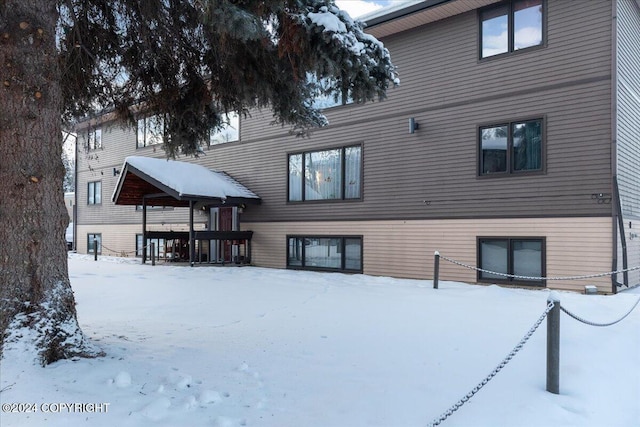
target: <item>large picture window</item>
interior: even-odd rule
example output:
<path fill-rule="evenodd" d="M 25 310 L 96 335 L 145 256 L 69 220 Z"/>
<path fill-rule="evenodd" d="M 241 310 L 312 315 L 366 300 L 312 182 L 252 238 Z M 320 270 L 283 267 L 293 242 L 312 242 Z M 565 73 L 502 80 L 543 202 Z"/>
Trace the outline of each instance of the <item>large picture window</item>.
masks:
<path fill-rule="evenodd" d="M 532 47 L 542 45 L 544 41 L 543 35 L 544 23 L 544 0 L 512 0 L 491 8 L 485 9 L 480 12 L 481 49 L 480 57 L 484 58 Z"/>
<path fill-rule="evenodd" d="M 165 128 L 164 118 L 159 115 L 154 115 L 138 119 L 137 124 L 137 147 L 140 148 L 152 145 L 161 144 L 163 143 Z"/>
<path fill-rule="evenodd" d="M 288 246 L 287 267 L 292 268 L 316 270 L 327 270 L 357 272 L 362 272 L 362 237 L 358 236 L 287 236 Z"/>
<path fill-rule="evenodd" d="M 87 204 L 92 205 L 101 204 L 101 181 L 94 181 L 92 182 L 88 182 L 88 193 Z"/>
<path fill-rule="evenodd" d="M 524 172 L 543 171 L 543 132 L 542 119 L 532 119 L 534 120 L 519 121 L 496 125 L 480 127 L 479 131 L 480 149 L 479 170 L 481 175 L 508 174 Z"/>
<path fill-rule="evenodd" d="M 544 286 L 545 281 L 540 279 L 533 279 L 545 276 L 545 238 L 503 238 L 483 237 L 478 239 L 478 264 L 479 268 L 493 272 L 478 271 L 478 281 L 536 285 Z M 495 273 L 523 276 L 514 278 Z"/>
<path fill-rule="evenodd" d="M 358 145 L 320 151 L 290 154 L 288 158 L 288 198 L 289 202 L 300 201 L 337 200 L 357 199 L 361 198 L 362 155 L 362 147 Z"/>

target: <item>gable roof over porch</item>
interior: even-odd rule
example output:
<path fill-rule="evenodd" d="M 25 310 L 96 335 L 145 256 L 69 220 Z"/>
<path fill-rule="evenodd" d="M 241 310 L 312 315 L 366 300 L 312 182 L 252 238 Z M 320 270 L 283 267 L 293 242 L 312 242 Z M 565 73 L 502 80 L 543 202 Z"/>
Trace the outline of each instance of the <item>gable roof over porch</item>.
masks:
<path fill-rule="evenodd" d="M 188 207 L 192 201 L 209 206 L 229 206 L 241 204 L 260 204 L 260 197 L 225 173 L 208 169 L 200 165 L 192 163 L 138 156 L 131 156 L 126 158 L 122 167 L 120 176 L 112 196 L 112 201 L 118 205 L 145 205 L 162 206 Z"/>

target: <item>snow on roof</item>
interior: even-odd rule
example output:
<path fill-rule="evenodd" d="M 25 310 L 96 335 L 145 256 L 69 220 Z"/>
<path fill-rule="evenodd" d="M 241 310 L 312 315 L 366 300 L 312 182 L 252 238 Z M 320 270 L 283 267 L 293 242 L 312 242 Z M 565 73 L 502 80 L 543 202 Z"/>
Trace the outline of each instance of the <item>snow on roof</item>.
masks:
<path fill-rule="evenodd" d="M 257 195 L 223 172 L 212 170 L 197 164 L 179 161 L 137 156 L 130 156 L 125 159 L 122 169 L 123 172 L 128 165 L 174 190 L 179 197 L 192 196 L 208 198 L 218 198 L 224 200 L 228 198 L 247 198 L 260 199 Z M 119 182 L 113 195 L 114 200 L 120 186 Z M 119 181 L 123 181 L 125 174 L 123 173 Z"/>

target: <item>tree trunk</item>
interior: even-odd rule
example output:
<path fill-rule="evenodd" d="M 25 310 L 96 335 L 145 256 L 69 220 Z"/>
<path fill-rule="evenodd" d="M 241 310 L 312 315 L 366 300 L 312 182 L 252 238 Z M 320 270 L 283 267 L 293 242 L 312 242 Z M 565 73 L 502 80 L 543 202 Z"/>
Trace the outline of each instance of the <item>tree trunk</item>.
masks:
<path fill-rule="evenodd" d="M 64 236 L 68 220 L 64 205 L 63 192 L 64 169 L 61 158 L 62 143 L 61 122 L 62 107 L 59 69 L 56 52 L 55 35 L 58 13 L 55 0 L 0 0 L 0 315 L 0 350 L 6 356 L 8 349 L 27 346 L 32 349 L 34 358 L 44 365 L 60 359 L 80 355 L 96 355 L 97 351 L 85 340 L 77 322 L 74 298 L 68 275 L 66 247 Z"/>

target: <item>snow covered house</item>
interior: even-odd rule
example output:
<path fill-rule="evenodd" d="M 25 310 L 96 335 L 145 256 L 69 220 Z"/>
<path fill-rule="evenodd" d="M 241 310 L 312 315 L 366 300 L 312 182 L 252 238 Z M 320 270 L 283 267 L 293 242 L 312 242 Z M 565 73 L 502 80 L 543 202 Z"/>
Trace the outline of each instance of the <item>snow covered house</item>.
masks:
<path fill-rule="evenodd" d="M 78 124 L 77 250 L 81 253 L 91 250 L 87 244 L 98 238 L 101 253 L 140 255 L 152 240 L 161 257 L 184 258 L 184 243 L 190 233 L 205 232 L 193 251 L 197 262 L 250 262 L 256 266 L 353 272 L 411 278 L 432 278 L 434 250 L 465 264 L 503 273 L 532 277 L 582 276 L 640 265 L 640 2 L 636 0 L 601 0 L 577 3 L 560 0 L 428 0 L 392 6 L 365 17 L 368 32 L 384 42 L 400 72 L 401 86 L 390 90 L 386 101 L 360 105 L 350 104 L 325 108 L 330 125 L 303 139 L 291 136 L 286 128 L 270 125 L 270 111 L 255 111 L 247 118 L 231 117 L 228 129 L 214 136 L 199 159 L 181 159 L 225 174 L 261 200 L 253 205 L 244 200 L 193 200 L 190 210 L 180 203 L 141 207 L 142 203 L 114 204 L 122 185 L 148 186 L 143 195 L 178 193 L 142 170 L 127 177 L 135 168 L 124 162 L 128 156 L 164 158 L 159 139 L 147 130 L 163 126 L 155 117 L 140 117 L 137 131 L 110 122 L 107 115 Z M 507 284 L 583 291 L 585 285 L 594 285 L 607 294 L 640 283 L 640 272 L 559 281 L 505 277 L 441 262 L 441 280 Z M 207 235 L 215 231 L 245 234 Z"/>

